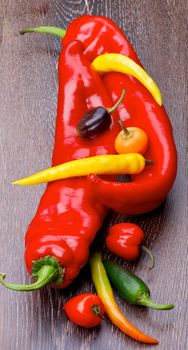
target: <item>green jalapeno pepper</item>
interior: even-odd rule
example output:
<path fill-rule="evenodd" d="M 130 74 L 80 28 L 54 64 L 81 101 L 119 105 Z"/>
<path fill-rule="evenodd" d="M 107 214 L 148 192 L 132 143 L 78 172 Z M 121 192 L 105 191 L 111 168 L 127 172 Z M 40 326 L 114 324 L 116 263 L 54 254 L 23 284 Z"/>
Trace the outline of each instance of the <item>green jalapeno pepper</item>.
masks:
<path fill-rule="evenodd" d="M 142 280 L 132 272 L 123 268 L 119 265 L 109 260 L 104 260 L 104 265 L 108 275 L 109 279 L 114 286 L 125 300 L 131 304 L 137 305 L 141 305 L 160 310 L 170 310 L 175 306 L 172 304 L 162 304 L 154 303 L 150 297 L 150 291 L 148 287 L 143 280 Z"/>

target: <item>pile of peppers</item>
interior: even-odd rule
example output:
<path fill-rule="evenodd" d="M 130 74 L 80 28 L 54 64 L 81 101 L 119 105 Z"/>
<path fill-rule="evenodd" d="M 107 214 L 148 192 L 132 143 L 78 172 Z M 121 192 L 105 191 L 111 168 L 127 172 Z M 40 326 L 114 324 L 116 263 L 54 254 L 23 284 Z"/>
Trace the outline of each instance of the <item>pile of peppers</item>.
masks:
<path fill-rule="evenodd" d="M 37 182 L 36 175 L 14 183 L 29 185 L 44 182 L 49 182 L 43 195 L 36 213 L 28 228 L 25 238 L 25 262 L 28 271 L 37 281 L 29 285 L 13 284 L 5 282 L 5 275 L 0 274 L 0 283 L 10 289 L 27 291 L 38 289 L 48 284 L 55 288 L 65 288 L 73 281 L 89 258 L 89 247 L 102 224 L 108 208 L 123 213 L 134 215 L 148 212 L 158 207 L 165 199 L 175 180 L 177 168 L 177 158 L 172 129 L 169 119 L 162 104 L 162 99 L 158 87 L 144 70 L 135 52 L 123 33 L 110 19 L 100 16 L 85 15 L 74 20 L 69 26 L 67 30 L 51 27 L 42 27 L 23 30 L 22 34 L 26 32 L 37 32 L 54 34 L 62 37 L 62 50 L 59 58 L 58 69 L 59 88 L 55 137 L 55 141 L 50 172 L 42 172 L 44 177 Z M 127 155 L 130 163 L 126 168 L 128 173 L 130 167 L 131 181 L 127 183 L 117 182 L 115 175 L 118 171 L 110 172 L 101 177 L 99 158 L 111 161 L 115 155 L 114 141 L 120 131 L 119 119 L 129 127 L 135 126 L 144 130 L 148 137 L 149 146 L 143 156 L 137 154 Z M 126 93 L 124 98 L 116 109 L 112 111 L 108 126 L 99 134 L 89 139 L 81 136 L 77 130 L 80 120 L 92 110 L 100 106 L 103 110 L 111 107 L 118 101 L 124 89 Z M 137 330 L 133 337 L 132 326 L 127 325 L 125 333 L 140 341 L 153 344 L 158 341 L 143 334 Z M 71 162 L 76 162 L 77 175 L 68 168 L 68 176 L 61 177 L 64 171 Z M 144 159 L 152 159 L 152 166 L 145 166 Z M 138 158 L 141 165 L 139 172 L 135 164 Z M 87 166 L 83 163 L 87 158 L 93 161 Z M 62 164 L 64 169 L 57 175 L 57 169 L 61 169 Z M 80 173 L 80 163 L 85 165 Z M 107 287 L 106 296 L 111 292 Z M 132 166 L 137 170 L 132 172 Z"/>

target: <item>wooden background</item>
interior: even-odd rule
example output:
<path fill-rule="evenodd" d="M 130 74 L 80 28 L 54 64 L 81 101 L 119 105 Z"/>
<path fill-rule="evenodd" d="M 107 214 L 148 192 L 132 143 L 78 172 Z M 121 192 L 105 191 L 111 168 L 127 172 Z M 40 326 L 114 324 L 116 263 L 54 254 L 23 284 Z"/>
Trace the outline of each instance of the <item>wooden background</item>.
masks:
<path fill-rule="evenodd" d="M 7 281 L 22 282 L 30 281 L 24 267 L 23 257 L 24 247 L 24 236 L 27 226 L 34 214 L 44 187 L 22 188 L 10 186 L 10 181 L 39 170 L 50 165 L 51 154 L 53 145 L 57 97 L 57 63 L 61 45 L 60 40 L 51 36 L 29 34 L 23 37 L 18 35 L 18 31 L 24 27 L 48 24 L 60 26 L 66 28 L 75 17 L 87 13 L 109 16 L 123 29 L 132 43 L 146 69 L 153 77 L 161 88 L 164 103 L 172 121 L 179 157 L 179 170 L 176 182 L 165 204 L 153 213 L 132 218 L 127 218 L 111 212 L 107 218 L 99 235 L 104 235 L 109 222 L 118 222 L 126 219 L 138 223 L 145 231 L 147 244 L 156 256 L 156 268 L 150 272 L 147 266 L 148 258 L 143 254 L 139 262 L 130 266 L 150 285 L 153 298 L 157 301 L 175 303 L 175 308 L 171 311 L 157 311 L 128 306 L 117 296 L 119 304 L 129 319 L 142 330 L 158 338 L 160 342 L 156 349 L 169 350 L 187 349 L 188 298 L 187 243 L 187 188 L 186 177 L 187 169 L 186 154 L 187 132 L 187 32 L 186 21 L 187 15 L 186 0 L 105 0 L 72 1 L 54 0 L 0 0 L 0 169 L 0 270 L 7 273 Z M 86 350 L 130 349 L 134 350 L 152 348 L 134 342 L 111 325 L 109 321 L 103 322 L 102 327 L 96 330 L 86 330 L 75 326 L 68 321 L 63 311 L 63 303 L 74 294 L 94 290 L 91 283 L 87 266 L 68 291 L 57 291 L 46 288 L 39 292 L 21 293 L 0 288 L 0 350 L 71 350 L 75 349 Z"/>

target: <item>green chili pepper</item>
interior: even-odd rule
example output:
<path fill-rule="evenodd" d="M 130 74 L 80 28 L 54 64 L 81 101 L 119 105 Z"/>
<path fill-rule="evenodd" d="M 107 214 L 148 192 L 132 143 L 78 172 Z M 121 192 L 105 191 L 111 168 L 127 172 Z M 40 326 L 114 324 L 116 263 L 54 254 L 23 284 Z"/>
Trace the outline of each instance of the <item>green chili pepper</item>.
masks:
<path fill-rule="evenodd" d="M 170 310 L 175 306 L 172 304 L 162 304 L 154 303 L 150 297 L 150 291 L 148 287 L 143 280 L 142 280 L 132 272 L 127 270 L 123 268 L 119 265 L 109 260 L 105 260 L 104 265 L 108 275 L 109 279 L 114 286 L 125 300 L 131 304 L 137 305 L 141 305 L 160 310 Z"/>

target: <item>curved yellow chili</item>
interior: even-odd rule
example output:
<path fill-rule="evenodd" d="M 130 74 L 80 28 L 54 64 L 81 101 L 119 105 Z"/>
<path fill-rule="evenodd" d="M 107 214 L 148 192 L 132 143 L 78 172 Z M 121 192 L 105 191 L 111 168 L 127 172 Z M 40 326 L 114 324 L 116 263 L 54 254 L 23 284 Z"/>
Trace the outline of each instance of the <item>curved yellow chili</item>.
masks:
<path fill-rule="evenodd" d="M 127 335 L 136 340 L 143 343 L 154 344 L 158 343 L 157 339 L 155 339 L 143 333 L 129 322 L 119 308 L 115 301 L 111 286 L 109 281 L 103 264 L 101 259 L 101 255 L 98 253 L 94 253 L 90 260 L 90 265 L 93 283 L 94 283 L 97 293 L 101 299 L 105 307 L 105 311 L 111 321 L 115 325 L 123 332 Z"/>
<path fill-rule="evenodd" d="M 114 71 L 114 72 L 118 72 L 134 76 L 134 77 L 142 83 L 150 92 L 156 101 L 161 107 L 162 103 L 162 97 L 159 89 L 157 85 L 152 78 L 148 75 L 144 69 L 133 61 L 133 60 L 126 56 L 121 54 L 113 53 L 107 53 L 96 57 L 92 63 L 92 67 L 99 73 L 101 74 Z"/>
<path fill-rule="evenodd" d="M 39 184 L 56 180 L 60 179 L 64 179 L 72 177 L 86 176 L 92 173 L 100 175 L 101 174 L 136 174 L 140 173 L 144 169 L 146 162 L 143 156 L 137 153 L 129 153 L 131 154 L 109 155 L 104 155 L 96 156 L 70 161 L 54 167 L 51 167 L 40 172 L 25 178 L 13 182 L 13 184 L 22 185 L 32 185 Z"/>

